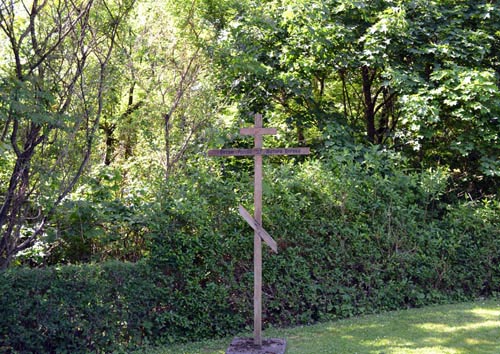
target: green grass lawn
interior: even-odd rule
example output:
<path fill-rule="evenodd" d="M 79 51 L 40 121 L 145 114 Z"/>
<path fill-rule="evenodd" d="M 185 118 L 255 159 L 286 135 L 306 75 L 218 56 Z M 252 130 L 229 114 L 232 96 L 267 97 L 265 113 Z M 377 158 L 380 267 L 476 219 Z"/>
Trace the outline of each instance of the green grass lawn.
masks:
<path fill-rule="evenodd" d="M 475 353 L 500 353 L 500 300 L 490 300 L 471 303 L 427 307 L 422 309 L 414 309 L 367 316 L 309 326 L 286 329 L 269 329 L 264 332 L 264 337 L 278 337 L 287 339 L 287 354 L 356 353 L 393 354 L 419 353 L 424 354 L 444 353 L 448 354 Z M 145 350 L 142 353 L 159 354 L 223 354 L 233 338 L 228 338 L 223 340 L 210 341 Z M 252 336 L 248 333 L 241 336 Z"/>

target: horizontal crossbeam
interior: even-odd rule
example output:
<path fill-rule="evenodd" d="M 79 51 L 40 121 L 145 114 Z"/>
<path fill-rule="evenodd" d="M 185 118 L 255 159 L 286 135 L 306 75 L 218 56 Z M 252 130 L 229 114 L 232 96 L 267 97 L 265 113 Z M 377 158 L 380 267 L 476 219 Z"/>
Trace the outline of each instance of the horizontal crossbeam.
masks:
<path fill-rule="evenodd" d="M 243 135 L 276 135 L 277 133 L 277 129 L 275 128 L 265 128 L 252 127 L 248 128 L 241 128 L 240 130 L 240 134 Z"/>
<path fill-rule="evenodd" d="M 303 148 L 281 148 L 261 149 L 257 148 L 251 149 L 228 149 L 208 150 L 208 156 L 245 156 L 268 155 L 307 155 L 310 153 L 310 149 L 307 147 Z"/>

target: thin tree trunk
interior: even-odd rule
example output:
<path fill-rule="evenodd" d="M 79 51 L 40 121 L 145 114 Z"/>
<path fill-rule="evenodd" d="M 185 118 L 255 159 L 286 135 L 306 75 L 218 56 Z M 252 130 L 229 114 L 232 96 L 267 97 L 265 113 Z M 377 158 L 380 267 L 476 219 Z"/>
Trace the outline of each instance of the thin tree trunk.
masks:
<path fill-rule="evenodd" d="M 373 74 L 368 66 L 364 65 L 361 69 L 362 79 L 362 88 L 364 100 L 364 111 L 366 126 L 366 130 L 368 139 L 371 143 L 375 143 L 376 138 L 375 117 L 375 102 L 372 98 L 372 94 L 371 92 L 373 80 Z"/>

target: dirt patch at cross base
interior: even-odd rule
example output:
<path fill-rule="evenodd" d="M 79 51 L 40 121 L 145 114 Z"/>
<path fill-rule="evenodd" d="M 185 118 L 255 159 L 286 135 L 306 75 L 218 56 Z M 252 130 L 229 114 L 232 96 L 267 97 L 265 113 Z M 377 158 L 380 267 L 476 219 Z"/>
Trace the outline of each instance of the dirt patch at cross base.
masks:
<path fill-rule="evenodd" d="M 253 338 L 240 338 L 236 337 L 238 338 L 234 338 L 226 352 L 226 354 L 284 354 L 286 349 L 286 342 L 284 339 L 272 338 L 262 340 L 262 347 L 255 346 Z"/>

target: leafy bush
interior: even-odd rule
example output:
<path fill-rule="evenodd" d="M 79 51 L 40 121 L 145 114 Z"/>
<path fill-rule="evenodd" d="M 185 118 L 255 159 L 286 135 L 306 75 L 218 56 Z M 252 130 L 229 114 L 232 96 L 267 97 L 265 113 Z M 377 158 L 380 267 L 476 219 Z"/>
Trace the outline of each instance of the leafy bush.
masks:
<path fill-rule="evenodd" d="M 94 351 L 98 352 L 115 350 L 128 345 L 137 345 L 143 342 L 145 338 L 161 334 L 153 327 L 154 313 L 158 311 L 167 303 L 164 292 L 160 292 L 157 286 L 161 279 L 150 272 L 149 267 L 142 263 L 134 264 L 113 262 L 97 265 L 52 267 L 45 269 L 11 269 L 2 273 L 0 284 L 2 295 L 0 302 L 2 313 L 0 317 L 0 341 L 3 345 L 3 349 L 24 352 L 83 352 Z"/>
<path fill-rule="evenodd" d="M 151 185 L 146 186 L 140 181 L 125 186 L 123 182 L 123 175 L 130 175 L 133 171 L 121 168 L 105 167 L 101 168 L 95 173 L 90 176 L 86 176 L 75 192 L 62 202 L 60 206 L 48 221 L 44 235 L 37 242 L 37 247 L 33 247 L 17 255 L 14 264 L 35 266 L 48 265 L 74 264 L 96 262 L 102 262 L 114 259 L 119 259 L 125 261 L 136 261 L 144 256 L 146 252 L 145 241 L 149 220 L 145 211 L 149 210 L 152 198 Z"/>
<path fill-rule="evenodd" d="M 265 203 L 268 207 L 266 224 L 271 234 L 279 238 L 281 254 L 267 259 L 267 280 L 273 294 L 268 307 L 272 321 L 282 323 L 312 321 L 324 318 L 334 318 L 381 310 L 417 306 L 435 302 L 460 300 L 498 291 L 498 247 L 500 240 L 499 203 L 449 206 L 447 211 L 440 201 L 447 185 L 447 174 L 440 170 L 430 170 L 417 173 L 404 173 L 393 155 L 378 151 L 359 151 L 358 155 L 336 150 L 336 156 L 325 162 L 309 162 L 302 164 L 300 170 L 295 166 L 284 166 L 272 173 L 273 192 L 269 193 Z"/>
<path fill-rule="evenodd" d="M 274 255 L 264 245 L 264 321 L 276 324 L 308 323 L 323 319 L 344 317 L 362 313 L 465 299 L 498 291 L 495 281 L 498 277 L 497 254 L 499 238 L 498 203 L 481 204 L 448 205 L 443 202 L 449 179 L 445 170 L 408 171 L 404 160 L 396 154 L 375 149 L 346 150 L 333 147 L 323 160 L 285 163 L 277 158 L 281 164 L 266 164 L 264 187 L 263 225 L 278 242 L 280 254 Z M 245 315 L 232 317 L 230 328 L 251 325 L 252 273 L 252 231 L 237 214 L 236 205 L 242 204 L 251 211 L 251 173 L 236 174 L 230 162 L 224 161 L 218 168 L 207 169 L 211 175 L 199 168 L 182 183 L 178 180 L 164 192 L 162 209 L 155 213 L 162 218 L 154 223 L 159 227 L 152 238 L 152 260 L 182 279 L 176 287 L 185 290 L 184 296 L 195 298 L 209 284 L 224 286 L 228 291 L 220 292 L 231 305 L 225 308 L 228 312 Z M 209 322 L 204 326 L 191 328 L 200 335 L 214 334 Z M 453 245 L 469 238 L 480 242 L 480 246 L 471 249 L 464 244 Z M 455 248 L 455 257 L 444 256 Z M 474 261 L 480 253 L 483 261 Z M 461 228 L 468 228 L 470 232 L 462 233 Z"/>
<path fill-rule="evenodd" d="M 491 295 L 500 292 L 500 204 L 496 201 L 447 205 L 443 201 L 449 177 L 444 170 L 406 171 L 404 161 L 396 155 L 378 150 L 359 149 L 351 151 L 334 148 L 323 160 L 266 164 L 264 188 L 263 225 L 278 242 L 279 254 L 272 254 L 265 245 L 263 254 L 264 268 L 264 324 L 283 325 L 310 323 L 321 320 Z M 229 162 L 211 161 L 219 166 L 201 164 L 180 178 L 171 178 L 142 217 L 149 231 L 147 245 L 148 258 L 136 264 L 114 262 L 95 265 L 52 267 L 45 269 L 11 269 L 0 274 L 1 299 L 0 334 L 2 349 L 24 352 L 63 352 L 127 350 L 145 343 L 161 343 L 227 335 L 251 326 L 253 289 L 252 242 L 253 232 L 237 213 L 238 203 L 252 210 L 251 175 L 236 173 Z"/>

